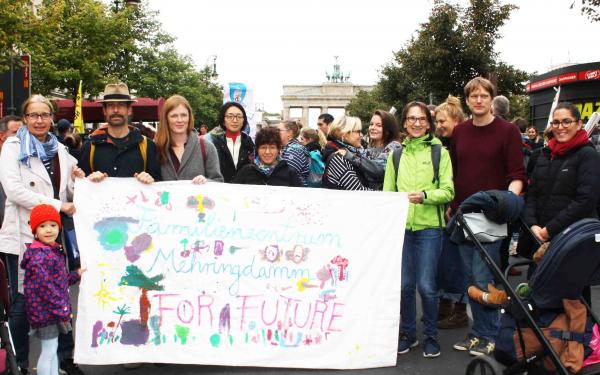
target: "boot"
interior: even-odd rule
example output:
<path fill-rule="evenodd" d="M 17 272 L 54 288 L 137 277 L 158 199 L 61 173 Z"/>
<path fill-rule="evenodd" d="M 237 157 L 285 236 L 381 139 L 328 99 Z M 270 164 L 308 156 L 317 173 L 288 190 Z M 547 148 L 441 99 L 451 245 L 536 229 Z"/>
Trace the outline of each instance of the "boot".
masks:
<path fill-rule="evenodd" d="M 466 310 L 466 304 L 462 303 L 455 303 L 453 313 L 444 320 L 438 321 L 438 329 L 455 329 L 460 328 L 467 327 L 469 323 L 469 319 Z"/>
<path fill-rule="evenodd" d="M 502 290 L 495 288 L 492 284 L 488 284 L 488 292 L 485 292 L 475 286 L 470 286 L 468 289 L 468 294 L 470 298 L 478 302 L 483 305 L 492 306 L 498 306 L 506 304 L 508 302 L 508 298 L 506 292 Z"/>
<path fill-rule="evenodd" d="M 452 315 L 454 307 L 452 300 L 443 298 L 440 298 L 439 302 L 438 313 L 438 321 L 444 320 L 445 319 Z"/>

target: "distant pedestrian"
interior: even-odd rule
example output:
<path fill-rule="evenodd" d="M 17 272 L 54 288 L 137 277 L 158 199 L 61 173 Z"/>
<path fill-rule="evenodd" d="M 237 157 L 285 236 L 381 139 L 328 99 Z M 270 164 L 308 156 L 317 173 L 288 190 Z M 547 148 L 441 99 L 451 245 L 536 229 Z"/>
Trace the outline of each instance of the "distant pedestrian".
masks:
<path fill-rule="evenodd" d="M 317 127 L 327 136 L 329 132 L 329 128 L 330 124 L 334 121 L 334 117 L 331 114 L 327 113 L 322 113 L 318 118 L 317 123 Z"/>
<path fill-rule="evenodd" d="M 56 127 L 56 136 L 59 142 L 63 144 L 65 144 L 65 140 L 66 136 L 72 133 L 73 126 L 72 125 L 67 119 L 61 119 L 57 122 Z"/>
<path fill-rule="evenodd" d="M 299 143 L 298 138 L 303 125 L 298 121 L 289 120 L 279 123 L 277 127 L 280 135 L 282 147 L 281 152 L 282 159 L 286 161 L 290 167 L 297 171 L 303 183 L 303 186 L 307 186 L 307 181 L 309 173 L 310 161 L 310 156 L 307 150 L 303 145 Z"/>

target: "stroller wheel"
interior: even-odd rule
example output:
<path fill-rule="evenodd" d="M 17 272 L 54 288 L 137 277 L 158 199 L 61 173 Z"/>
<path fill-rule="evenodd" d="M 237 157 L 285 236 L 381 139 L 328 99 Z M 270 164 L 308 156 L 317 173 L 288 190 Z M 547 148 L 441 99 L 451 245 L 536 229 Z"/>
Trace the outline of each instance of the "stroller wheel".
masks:
<path fill-rule="evenodd" d="M 468 365 L 466 371 L 466 375 L 499 375 L 503 374 L 504 368 L 501 364 L 491 357 L 486 355 L 475 357 Z"/>

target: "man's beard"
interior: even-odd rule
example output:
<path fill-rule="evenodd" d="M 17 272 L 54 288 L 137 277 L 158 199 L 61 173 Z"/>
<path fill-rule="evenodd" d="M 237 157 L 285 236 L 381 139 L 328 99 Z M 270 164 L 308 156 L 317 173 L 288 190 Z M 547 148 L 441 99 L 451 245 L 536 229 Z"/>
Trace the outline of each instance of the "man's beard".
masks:
<path fill-rule="evenodd" d="M 123 116 L 119 115 L 111 115 L 110 117 L 109 115 L 108 121 L 107 121 L 109 125 L 114 126 L 126 126 L 127 124 L 127 118 Z M 119 118 L 124 120 L 120 123 L 115 123 L 113 122 L 113 118 Z"/>

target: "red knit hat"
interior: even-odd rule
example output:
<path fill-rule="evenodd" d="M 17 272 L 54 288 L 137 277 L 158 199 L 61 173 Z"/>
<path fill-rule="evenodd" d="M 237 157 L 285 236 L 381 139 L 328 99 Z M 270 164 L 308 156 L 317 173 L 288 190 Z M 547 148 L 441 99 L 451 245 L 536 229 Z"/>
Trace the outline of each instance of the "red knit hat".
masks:
<path fill-rule="evenodd" d="M 31 212 L 30 217 L 30 224 L 33 234 L 35 234 L 37 227 L 41 224 L 46 221 L 53 221 L 57 223 L 60 230 L 62 226 L 61 223 L 60 213 L 51 205 L 47 204 L 41 204 L 34 207 Z"/>

